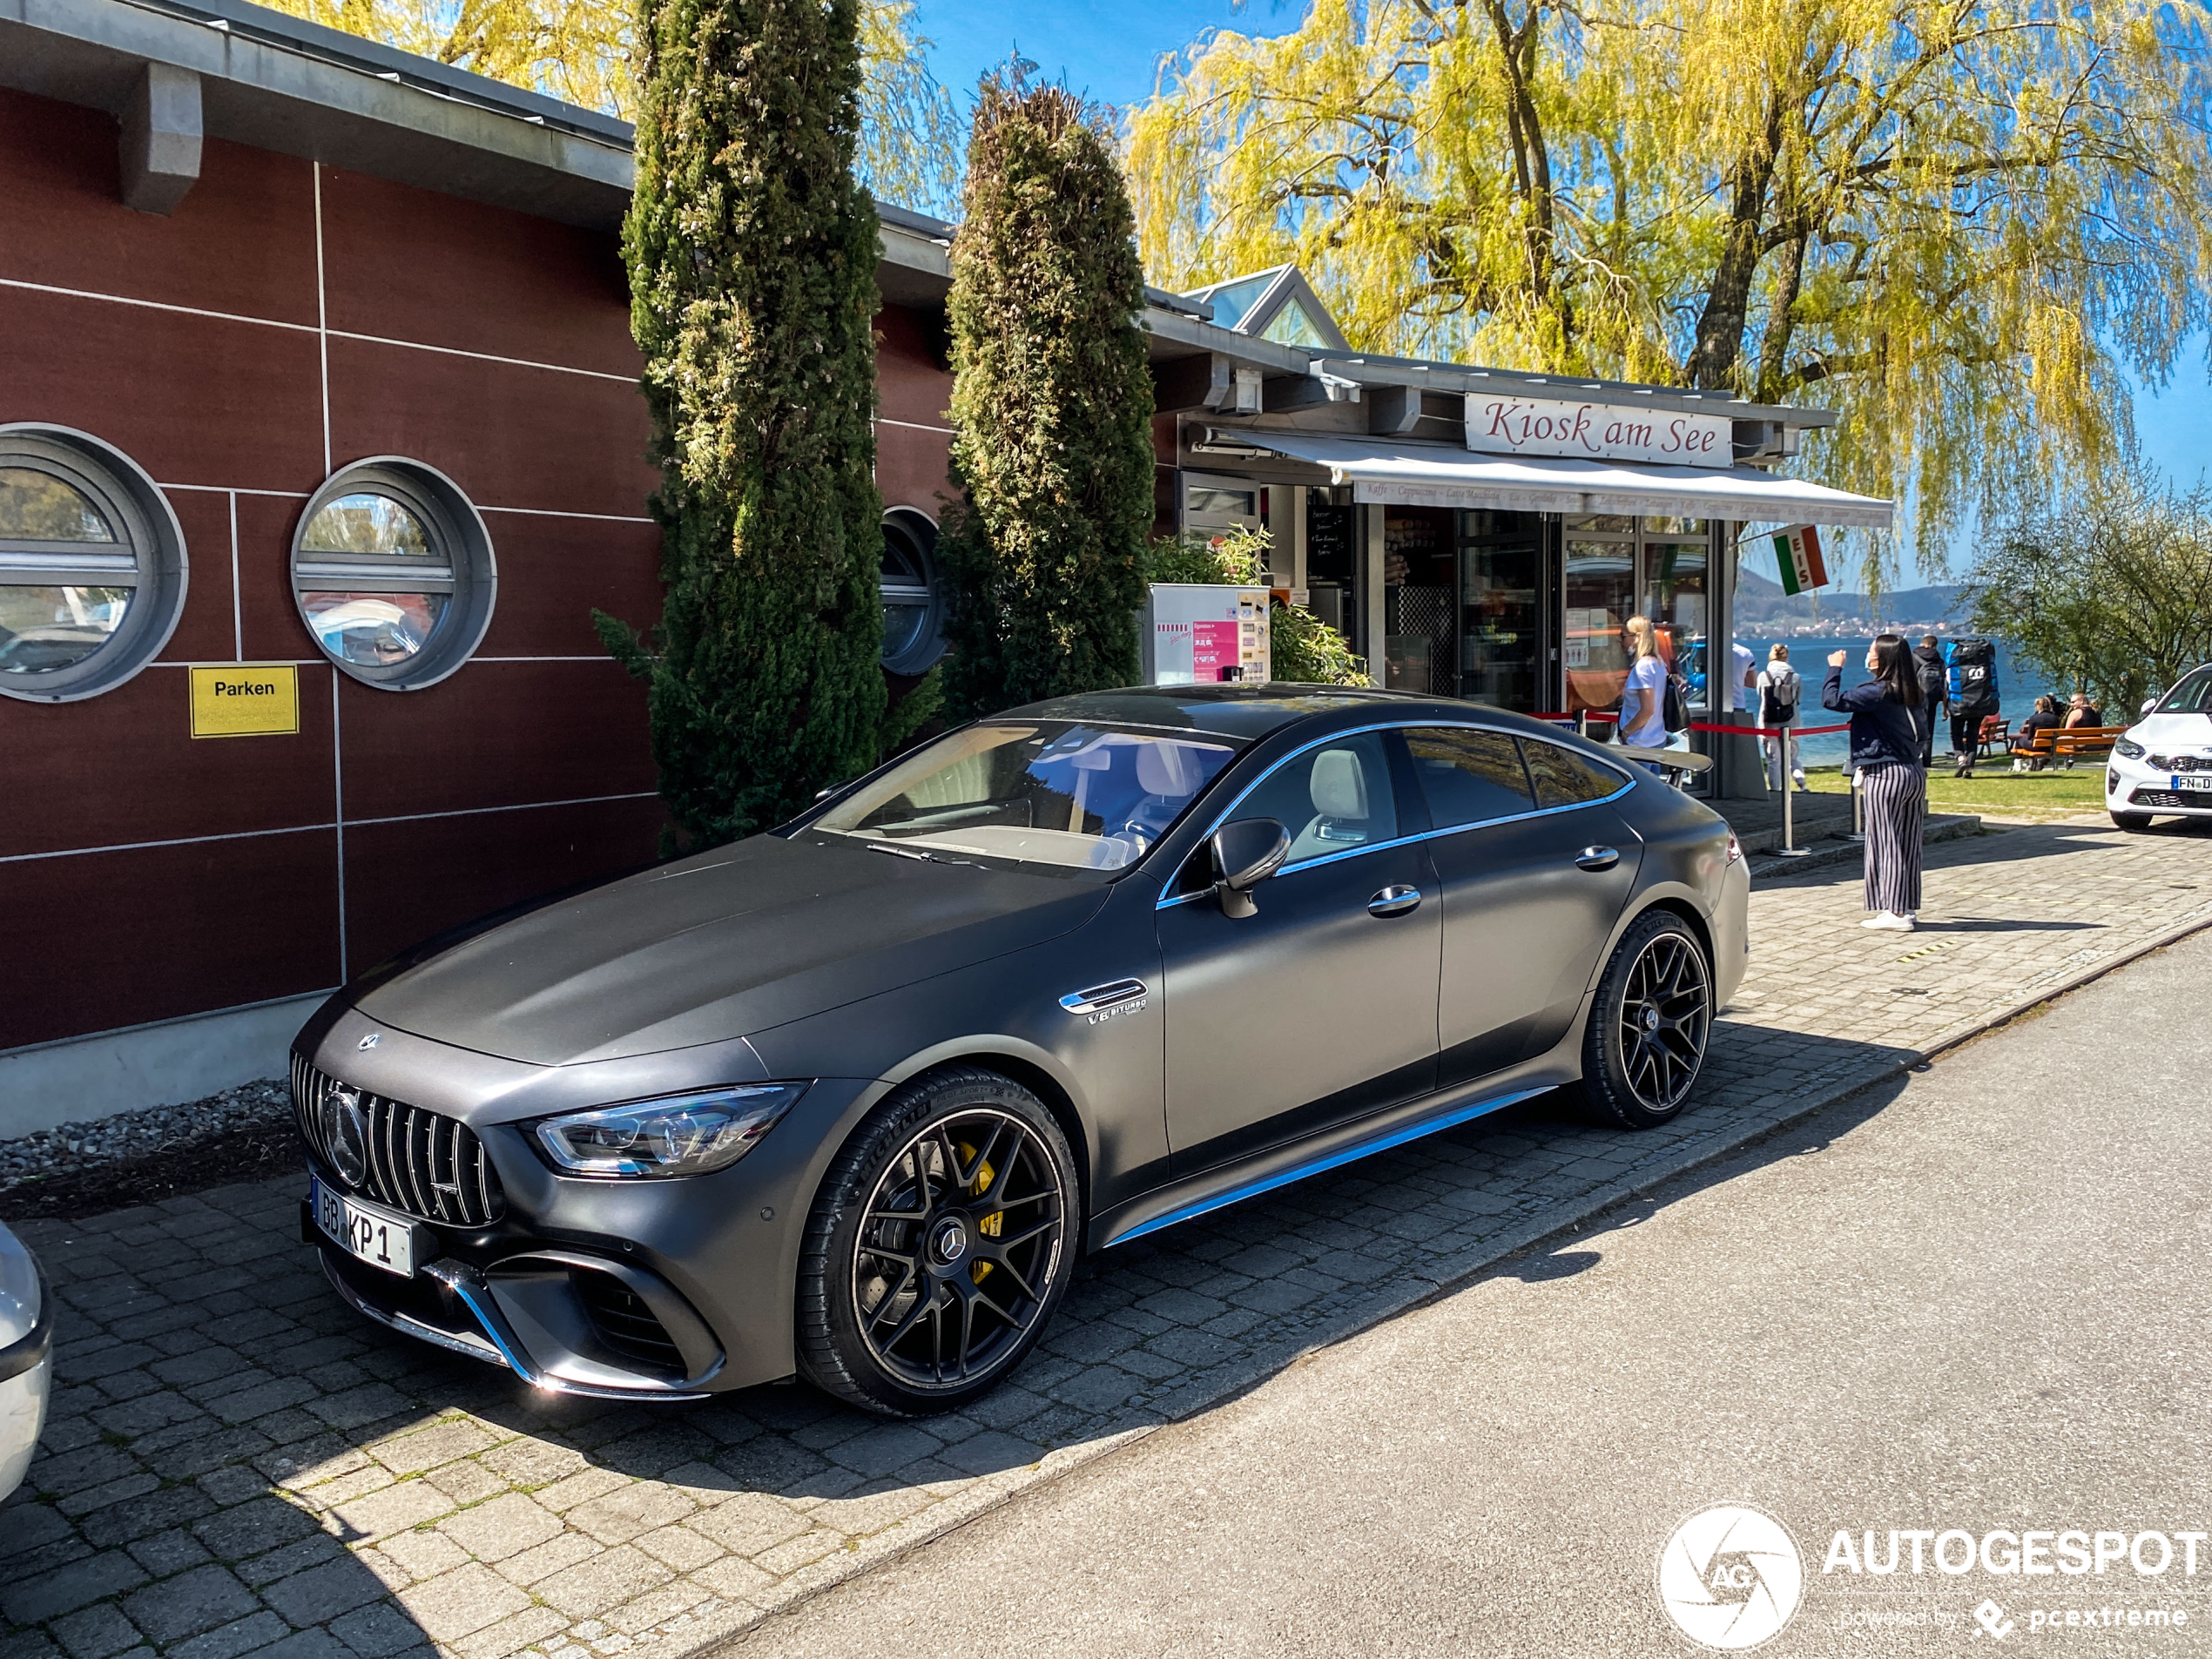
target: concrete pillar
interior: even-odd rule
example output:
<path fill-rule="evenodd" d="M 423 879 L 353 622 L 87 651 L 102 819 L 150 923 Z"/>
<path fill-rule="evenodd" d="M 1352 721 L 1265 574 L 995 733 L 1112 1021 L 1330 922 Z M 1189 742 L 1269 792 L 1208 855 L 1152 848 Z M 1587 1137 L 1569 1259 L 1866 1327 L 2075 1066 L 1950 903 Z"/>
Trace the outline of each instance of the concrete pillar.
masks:
<path fill-rule="evenodd" d="M 145 64 L 122 113 L 120 146 L 121 196 L 125 206 L 140 212 L 165 215 L 172 212 L 200 175 L 203 127 L 199 77 L 194 71 L 151 62 Z"/>
<path fill-rule="evenodd" d="M 1363 609 L 1366 617 L 1364 653 L 1369 664 L 1372 684 L 1378 687 L 1386 685 L 1386 506 L 1370 503 L 1359 507 L 1363 532 Z"/>

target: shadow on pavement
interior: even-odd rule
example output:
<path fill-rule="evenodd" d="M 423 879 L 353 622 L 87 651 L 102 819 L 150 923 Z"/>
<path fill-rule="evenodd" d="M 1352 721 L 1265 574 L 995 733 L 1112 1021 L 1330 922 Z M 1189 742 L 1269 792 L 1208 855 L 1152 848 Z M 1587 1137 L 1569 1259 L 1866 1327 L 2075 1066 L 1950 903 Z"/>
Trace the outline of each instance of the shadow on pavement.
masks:
<path fill-rule="evenodd" d="M 1541 1097 L 1088 1259 L 1042 1345 L 1007 1384 L 960 1416 L 884 1423 L 794 1383 L 759 1387 L 687 1406 L 647 1406 L 535 1393 L 506 1372 L 394 1336 L 341 1305 L 297 1238 L 297 1181 L 239 1187 L 83 1223 L 26 1223 L 64 1305 L 52 1431 L 24 1492 L 0 1511 L 0 1609 L 15 1632 L 10 1659 L 92 1659 L 138 1645 L 195 1659 L 231 1659 L 314 1630 L 330 1644 L 269 1659 L 428 1659 L 430 1642 L 466 1659 L 659 1632 L 696 1611 L 762 1605 L 792 1579 L 937 1504 L 1139 1423 L 1198 1413 L 1258 1385 L 1305 1351 L 1487 1271 L 1541 1283 L 1586 1271 L 1597 1254 L 1568 1248 L 1514 1258 L 1507 1253 L 1604 1207 L 1634 1223 L 1639 1186 L 1675 1180 L 1685 1192 L 1809 1147 L 1811 1130 L 1755 1138 L 1854 1079 L 1876 1084 L 1819 1119 L 1823 1136 L 1845 1132 L 1893 1097 L 1904 1051 L 1721 1022 L 1699 1104 L 1672 1123 L 1640 1135 L 1586 1123 L 1562 1093 Z M 1751 1141 L 1733 1163 L 1683 1173 Z"/>

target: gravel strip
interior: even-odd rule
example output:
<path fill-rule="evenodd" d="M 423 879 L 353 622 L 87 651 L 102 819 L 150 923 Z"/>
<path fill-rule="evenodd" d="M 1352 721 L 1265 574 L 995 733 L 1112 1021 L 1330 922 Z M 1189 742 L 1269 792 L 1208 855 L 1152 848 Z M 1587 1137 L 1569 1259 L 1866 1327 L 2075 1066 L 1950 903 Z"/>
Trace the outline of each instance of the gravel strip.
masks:
<path fill-rule="evenodd" d="M 288 1087 L 279 1080 L 246 1083 L 195 1102 L 151 1108 L 86 1122 L 71 1123 L 15 1139 L 0 1140 L 0 1193 L 60 1174 L 80 1175 L 99 1167 L 192 1146 L 240 1130 L 270 1127 L 290 1118 Z"/>

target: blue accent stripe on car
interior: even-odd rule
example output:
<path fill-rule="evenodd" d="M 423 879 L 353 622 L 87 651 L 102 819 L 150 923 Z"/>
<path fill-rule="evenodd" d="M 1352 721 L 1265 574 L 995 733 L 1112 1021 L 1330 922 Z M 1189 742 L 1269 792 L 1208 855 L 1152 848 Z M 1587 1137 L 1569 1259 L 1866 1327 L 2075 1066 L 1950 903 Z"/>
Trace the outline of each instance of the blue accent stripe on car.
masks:
<path fill-rule="evenodd" d="M 1428 1136 L 1549 1091 L 1554 1085 L 1547 1085 L 1480 1100 L 1323 1156 L 1275 1174 L 1190 1204 L 1115 1236 L 1107 1241 L 1109 1246 L 1131 1240 L 1335 1168 Z"/>

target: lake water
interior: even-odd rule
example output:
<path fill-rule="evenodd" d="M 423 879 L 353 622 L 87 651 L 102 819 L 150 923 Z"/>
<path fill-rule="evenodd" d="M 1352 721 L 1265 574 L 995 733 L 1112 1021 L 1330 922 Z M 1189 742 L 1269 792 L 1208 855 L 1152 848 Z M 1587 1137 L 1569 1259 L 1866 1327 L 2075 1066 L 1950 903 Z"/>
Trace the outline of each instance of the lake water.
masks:
<path fill-rule="evenodd" d="M 1789 637 L 1779 642 L 1788 644 L 1791 662 L 1808 683 L 1800 716 L 1803 725 L 1832 725 L 1838 719 L 1818 707 L 1819 687 L 1825 675 L 1827 657 L 1838 649 L 1849 651 L 1843 683 L 1847 686 L 1866 680 L 1864 659 L 1871 635 Z M 2058 691 L 2037 669 L 2022 668 L 2008 646 L 2000 640 L 1995 642 L 2000 714 L 2016 725 L 2033 709 L 2036 697 Z M 1848 733 L 1839 732 L 1800 738 L 1799 753 L 1804 765 L 1840 766 L 1848 756 Z M 1774 638 L 1745 634 L 1740 641 L 1753 651 L 1756 665 L 1764 665 Z M 1939 718 L 1936 749 L 1939 759 L 1949 752 L 1948 718 Z M 1917 645 L 1918 636 L 1911 636 L 1907 643 Z"/>

